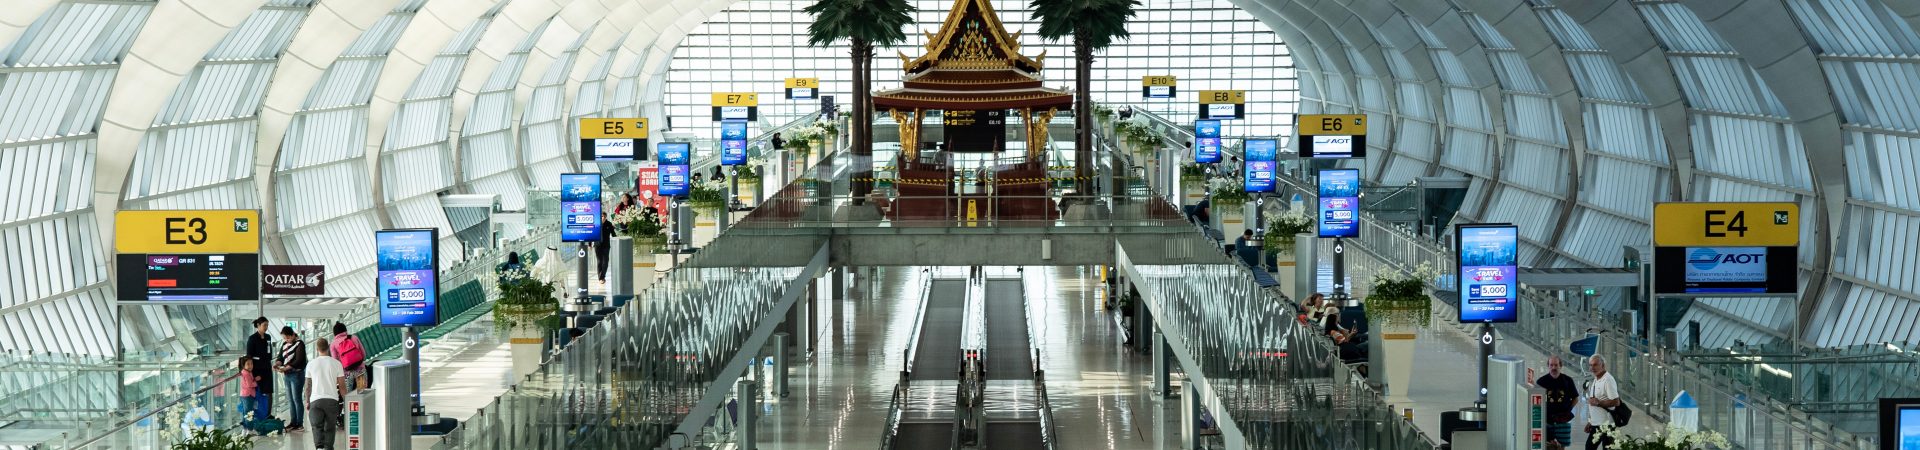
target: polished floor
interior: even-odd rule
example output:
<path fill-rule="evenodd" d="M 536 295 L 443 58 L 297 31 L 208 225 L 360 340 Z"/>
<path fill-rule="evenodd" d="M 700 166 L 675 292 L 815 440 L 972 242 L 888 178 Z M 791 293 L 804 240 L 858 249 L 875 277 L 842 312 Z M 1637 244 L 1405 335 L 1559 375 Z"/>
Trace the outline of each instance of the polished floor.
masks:
<path fill-rule="evenodd" d="M 897 268 L 859 269 L 845 299 L 826 300 L 820 305 L 821 339 L 812 360 L 801 363 L 793 370 L 791 396 L 766 403 L 759 447 L 764 450 L 801 449 L 877 449 L 882 439 L 893 388 L 897 385 L 907 343 L 917 317 L 923 280 L 928 276 L 964 278 L 968 268 Z M 1060 449 L 1174 449 L 1176 441 L 1167 436 L 1172 418 L 1165 408 L 1173 404 L 1156 400 L 1148 391 L 1151 382 L 1148 358 L 1127 355 L 1116 337 L 1113 323 L 1099 307 L 1103 293 L 1097 280 L 1076 267 L 1035 267 L 1023 269 L 988 268 L 990 278 L 1023 278 L 1035 335 L 1044 347 L 1041 361 L 1054 410 Z"/>

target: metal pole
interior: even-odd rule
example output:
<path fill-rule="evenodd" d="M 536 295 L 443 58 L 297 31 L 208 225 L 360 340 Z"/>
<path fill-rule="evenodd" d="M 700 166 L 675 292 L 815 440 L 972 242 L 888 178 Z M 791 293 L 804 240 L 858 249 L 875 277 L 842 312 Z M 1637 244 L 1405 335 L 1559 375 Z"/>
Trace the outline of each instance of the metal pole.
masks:
<path fill-rule="evenodd" d="M 405 330 L 405 336 L 403 342 L 403 358 L 414 363 L 409 364 L 412 373 L 411 388 L 411 403 L 413 412 L 417 415 L 425 411 L 421 393 L 420 371 L 422 366 L 419 351 L 419 331 L 416 327 L 408 326 Z"/>
<path fill-rule="evenodd" d="M 576 277 L 577 282 L 574 299 L 576 303 L 583 303 L 587 302 L 589 275 L 589 269 L 587 260 L 589 244 L 585 242 L 578 244 L 576 268 L 577 266 Z"/>
<path fill-rule="evenodd" d="M 789 382 L 788 369 L 790 365 L 790 356 L 791 352 L 789 347 L 790 335 L 783 332 L 773 334 L 774 350 L 773 349 L 774 364 L 772 378 L 772 384 L 774 388 L 773 394 L 783 398 L 789 396 Z"/>
<path fill-rule="evenodd" d="M 1478 392 L 1478 403 L 1485 404 L 1487 400 L 1488 390 L 1488 360 L 1494 353 L 1494 345 L 1496 341 L 1493 328 L 1491 323 L 1483 323 L 1481 331 L 1478 338 L 1480 353 L 1478 360 L 1478 365 L 1480 388 Z"/>
<path fill-rule="evenodd" d="M 736 389 L 738 397 L 738 414 L 739 418 L 738 429 L 738 448 L 744 450 L 755 450 L 757 446 L 757 435 L 758 385 L 751 380 L 743 379 L 736 382 Z"/>
<path fill-rule="evenodd" d="M 1331 297 L 1340 302 L 1343 307 L 1358 306 L 1350 303 L 1346 281 L 1344 254 L 1344 238 L 1335 238 L 1333 249 L 1333 278 L 1332 282 L 1333 292 Z"/>

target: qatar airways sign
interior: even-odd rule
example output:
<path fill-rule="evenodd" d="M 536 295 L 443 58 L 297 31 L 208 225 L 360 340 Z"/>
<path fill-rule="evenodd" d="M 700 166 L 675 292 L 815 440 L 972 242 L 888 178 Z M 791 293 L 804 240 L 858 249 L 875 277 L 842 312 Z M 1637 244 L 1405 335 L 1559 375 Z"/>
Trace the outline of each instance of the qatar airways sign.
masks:
<path fill-rule="evenodd" d="M 261 293 L 271 295 L 300 295 L 313 296 L 324 295 L 325 267 L 320 265 L 261 265 Z"/>

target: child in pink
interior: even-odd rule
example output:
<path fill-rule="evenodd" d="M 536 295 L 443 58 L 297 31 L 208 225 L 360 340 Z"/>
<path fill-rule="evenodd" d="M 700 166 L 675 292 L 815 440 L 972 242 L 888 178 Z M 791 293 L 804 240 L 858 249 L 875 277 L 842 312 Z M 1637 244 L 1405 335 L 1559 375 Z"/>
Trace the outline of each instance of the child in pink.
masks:
<path fill-rule="evenodd" d="M 248 414 L 255 410 L 253 403 L 258 389 L 257 383 L 252 375 L 252 363 L 251 359 L 243 356 L 239 359 L 238 364 L 241 376 L 238 377 L 241 383 L 240 392 L 241 399 L 239 412 L 240 411 L 244 414 Z"/>

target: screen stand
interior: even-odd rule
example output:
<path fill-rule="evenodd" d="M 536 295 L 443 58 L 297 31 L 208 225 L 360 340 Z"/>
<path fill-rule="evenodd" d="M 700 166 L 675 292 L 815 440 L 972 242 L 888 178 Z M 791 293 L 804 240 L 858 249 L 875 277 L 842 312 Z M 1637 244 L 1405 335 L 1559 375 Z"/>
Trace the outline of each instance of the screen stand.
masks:
<path fill-rule="evenodd" d="M 1344 258 L 1344 238 L 1334 238 L 1333 255 L 1332 281 L 1333 291 L 1330 296 L 1331 300 L 1335 301 L 1344 308 L 1361 306 L 1358 300 L 1349 297 L 1346 282 L 1346 270 Z"/>
<path fill-rule="evenodd" d="M 1489 323 L 1483 323 L 1480 331 L 1477 335 L 1477 342 L 1479 349 L 1479 356 L 1477 365 L 1479 372 L 1478 404 L 1484 405 L 1487 401 L 1488 389 L 1488 378 L 1489 359 L 1494 353 L 1496 340 L 1493 325 Z"/>

